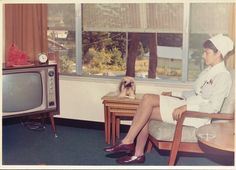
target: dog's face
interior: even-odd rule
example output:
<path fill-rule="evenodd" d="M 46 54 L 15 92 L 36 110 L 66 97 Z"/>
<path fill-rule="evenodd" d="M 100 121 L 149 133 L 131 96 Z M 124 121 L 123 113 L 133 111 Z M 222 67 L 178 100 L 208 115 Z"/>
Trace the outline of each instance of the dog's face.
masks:
<path fill-rule="evenodd" d="M 120 96 L 134 96 L 135 94 L 136 87 L 134 78 L 133 77 L 125 76 L 127 77 L 123 77 L 120 83 L 119 88 Z"/>

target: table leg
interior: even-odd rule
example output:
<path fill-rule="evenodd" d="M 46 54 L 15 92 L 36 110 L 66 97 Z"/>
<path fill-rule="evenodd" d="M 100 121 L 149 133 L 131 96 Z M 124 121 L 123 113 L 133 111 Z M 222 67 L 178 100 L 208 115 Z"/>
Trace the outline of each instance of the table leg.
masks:
<path fill-rule="evenodd" d="M 120 136 L 120 118 L 118 116 L 116 119 L 116 136 L 119 140 Z"/>
<path fill-rule="evenodd" d="M 111 140 L 110 142 L 111 134 L 111 115 L 109 107 L 107 109 L 107 144 L 110 144 Z"/>
<path fill-rule="evenodd" d="M 112 112 L 111 114 L 112 116 L 111 115 L 112 119 L 112 145 L 115 145 L 116 141 L 116 114 Z"/>
<path fill-rule="evenodd" d="M 107 105 L 106 107 L 104 103 L 104 124 L 105 128 L 104 126 L 105 130 L 105 142 L 108 143 L 108 110 Z"/>

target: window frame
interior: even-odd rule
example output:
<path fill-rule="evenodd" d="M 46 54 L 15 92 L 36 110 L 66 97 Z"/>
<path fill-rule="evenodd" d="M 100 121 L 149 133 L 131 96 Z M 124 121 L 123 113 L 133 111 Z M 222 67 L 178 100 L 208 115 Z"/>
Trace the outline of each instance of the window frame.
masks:
<path fill-rule="evenodd" d="M 75 35 L 76 35 L 75 39 L 76 43 L 75 42 L 76 48 L 76 75 L 83 76 L 82 73 L 82 65 L 83 67 L 82 62 L 82 4 L 80 3 L 75 3 Z"/>
<path fill-rule="evenodd" d="M 183 18 L 184 16 L 183 23 L 183 52 L 182 69 L 182 81 L 184 82 L 188 81 L 188 63 L 189 47 L 188 49 L 189 45 L 189 31 L 190 23 L 189 25 L 190 21 L 190 3 L 184 3 L 184 13 Z"/>

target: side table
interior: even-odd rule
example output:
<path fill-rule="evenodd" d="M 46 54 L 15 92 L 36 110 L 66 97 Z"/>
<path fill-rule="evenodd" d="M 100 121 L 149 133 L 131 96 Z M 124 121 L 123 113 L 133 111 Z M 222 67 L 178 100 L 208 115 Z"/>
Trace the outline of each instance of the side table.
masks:
<path fill-rule="evenodd" d="M 112 122 L 113 130 L 113 142 L 112 142 L 114 145 L 115 141 L 114 136 L 115 136 L 114 132 L 116 131 L 115 128 L 119 126 L 114 123 L 118 122 L 115 120 L 115 117 L 119 115 L 120 117 L 122 114 L 126 117 L 128 112 L 130 114 L 127 116 L 132 116 L 137 109 L 142 98 L 143 94 L 136 94 L 136 96 L 134 99 L 126 97 L 119 97 L 117 93 L 115 92 L 110 92 L 101 98 L 103 102 L 104 106 L 104 114 L 105 134 L 105 142 L 108 144 L 110 144 L 111 140 L 110 141 L 111 135 L 111 124 Z M 113 117 L 113 121 L 111 121 L 111 118 Z"/>
<path fill-rule="evenodd" d="M 231 122 L 219 123 L 213 123 L 209 124 L 199 127 L 196 131 L 196 135 L 199 141 L 204 144 L 211 147 L 225 151 L 234 152 L 234 121 L 229 121 Z"/>

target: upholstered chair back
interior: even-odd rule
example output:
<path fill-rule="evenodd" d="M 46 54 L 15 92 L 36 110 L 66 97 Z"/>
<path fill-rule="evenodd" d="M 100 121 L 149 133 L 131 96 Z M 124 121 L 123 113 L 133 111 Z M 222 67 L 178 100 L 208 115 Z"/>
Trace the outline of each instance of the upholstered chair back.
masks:
<path fill-rule="evenodd" d="M 232 79 L 232 84 L 229 95 L 225 100 L 223 104 L 220 112 L 223 113 L 234 113 L 235 111 L 235 70 L 232 70 L 230 71 Z"/>

